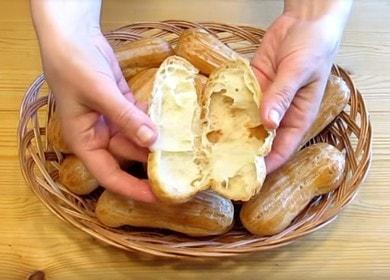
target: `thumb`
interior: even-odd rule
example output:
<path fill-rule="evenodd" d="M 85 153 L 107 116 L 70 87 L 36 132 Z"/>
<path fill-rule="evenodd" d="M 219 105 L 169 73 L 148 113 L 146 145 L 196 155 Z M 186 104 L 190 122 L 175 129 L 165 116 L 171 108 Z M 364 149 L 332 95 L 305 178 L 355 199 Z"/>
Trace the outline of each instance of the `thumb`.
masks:
<path fill-rule="evenodd" d="M 147 147 L 154 143 L 157 137 L 156 128 L 146 113 L 132 102 L 133 98 L 129 98 L 123 95 L 115 83 L 106 82 L 102 84 L 99 90 L 99 94 L 93 98 L 94 108 L 96 110 L 109 119 L 120 131 L 124 135 L 135 143 L 142 147 Z"/>
<path fill-rule="evenodd" d="M 297 92 L 300 88 L 304 86 L 307 79 L 305 72 L 294 70 L 285 67 L 279 69 L 274 80 L 264 93 L 261 108 L 261 118 L 264 124 L 268 128 L 273 129 L 278 127 L 286 112 L 290 106 Z"/>

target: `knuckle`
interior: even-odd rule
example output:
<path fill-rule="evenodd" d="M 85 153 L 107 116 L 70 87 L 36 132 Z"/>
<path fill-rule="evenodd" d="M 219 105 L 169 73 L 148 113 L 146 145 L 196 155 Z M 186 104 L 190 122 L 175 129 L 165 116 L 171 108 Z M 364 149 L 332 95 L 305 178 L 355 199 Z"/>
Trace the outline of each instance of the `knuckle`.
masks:
<path fill-rule="evenodd" d="M 133 121 L 137 118 L 137 112 L 134 106 L 124 106 L 126 107 L 116 112 L 114 112 L 113 118 L 113 122 L 119 126 L 121 129 L 126 128 L 132 125 Z"/>
<path fill-rule="evenodd" d="M 295 94 L 294 90 L 292 87 L 288 86 L 283 86 L 274 93 L 277 98 L 279 104 L 282 108 L 283 110 L 287 110 L 289 107 L 292 101 Z"/>
<path fill-rule="evenodd" d="M 115 187 L 118 183 L 119 177 L 121 170 L 119 166 L 118 165 L 114 165 L 114 166 L 107 167 L 106 171 L 103 171 L 101 175 L 105 175 L 103 176 L 101 176 L 101 182 L 104 186 L 105 187 L 109 189 L 115 189 Z"/>

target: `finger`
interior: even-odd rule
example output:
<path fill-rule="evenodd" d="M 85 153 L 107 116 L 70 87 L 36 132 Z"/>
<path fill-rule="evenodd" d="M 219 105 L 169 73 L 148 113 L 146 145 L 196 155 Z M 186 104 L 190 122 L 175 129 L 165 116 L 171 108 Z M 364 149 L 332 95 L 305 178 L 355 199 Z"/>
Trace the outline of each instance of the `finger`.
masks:
<path fill-rule="evenodd" d="M 119 133 L 112 137 L 109 144 L 108 149 L 115 157 L 122 158 L 129 160 L 133 160 L 142 162 L 146 162 L 147 161 L 148 153 L 148 149 L 140 147 L 136 145 L 130 141 L 125 137 Z"/>
<path fill-rule="evenodd" d="M 312 84 L 300 90 L 296 96 L 293 102 L 287 111 L 282 122 L 276 132 L 276 134 L 270 154 L 265 159 L 268 174 L 278 168 L 288 160 L 291 156 L 298 149 L 305 134 L 315 119 L 320 103 L 322 86 L 318 84 Z"/>
<path fill-rule="evenodd" d="M 144 147 L 150 146 L 156 139 L 157 135 L 156 130 L 154 125 L 146 114 L 134 104 L 127 99 L 119 90 L 116 84 L 111 79 L 103 79 L 99 84 L 97 96 L 95 96 L 90 100 L 94 109 L 106 116 L 110 121 L 112 123 L 118 127 L 121 133 L 138 145 Z"/>
<path fill-rule="evenodd" d="M 284 127 L 279 127 L 277 131 L 276 136 L 273 142 L 272 149 L 265 159 L 266 168 L 267 174 L 271 173 L 285 163 L 291 156 L 295 151 L 303 136 L 300 132 L 302 131 L 298 128 Z"/>
<path fill-rule="evenodd" d="M 134 104 L 142 111 L 145 113 L 149 112 L 148 111 L 148 104 L 144 102 L 140 101 L 139 101 L 134 97 L 132 93 L 129 93 L 123 96 L 127 97 L 125 98 L 130 101 Z"/>
<path fill-rule="evenodd" d="M 274 79 L 275 79 L 277 67 L 276 62 L 274 57 L 275 51 L 278 47 L 272 35 L 272 33 L 266 32 L 261 44 L 251 61 L 251 65 L 254 72 L 260 83 L 261 90 L 264 92 L 268 89 Z"/>
<path fill-rule="evenodd" d="M 134 177 L 120 169 L 119 165 L 108 151 L 103 149 L 97 149 L 99 150 L 83 151 L 78 154 L 78 155 L 82 161 L 83 161 L 87 168 L 95 177 L 102 186 L 111 191 L 129 198 L 146 202 L 156 202 L 157 200 L 152 191 L 150 186 L 146 182 Z"/>
<path fill-rule="evenodd" d="M 105 38 L 100 36 L 96 38 L 98 41 L 96 47 L 97 45 L 98 50 L 100 50 L 102 55 L 106 58 L 107 62 L 108 62 L 113 74 L 118 87 L 124 96 L 125 95 L 131 92 L 127 83 L 124 77 L 115 54 L 111 46 Z"/>
<path fill-rule="evenodd" d="M 278 69 L 275 79 L 269 87 L 264 93 L 261 109 L 261 118 L 264 124 L 268 128 L 273 129 L 278 127 L 298 90 L 308 82 L 308 78 L 312 73 L 300 69 L 296 69 L 282 65 Z"/>
<path fill-rule="evenodd" d="M 260 86 L 262 92 L 265 92 L 269 87 L 272 81 L 270 77 L 260 68 L 259 68 L 253 64 L 252 65 L 252 69 L 256 77 L 259 82 Z"/>
<path fill-rule="evenodd" d="M 131 92 L 131 91 L 122 73 L 120 68 L 119 67 L 118 63 L 116 63 L 116 66 L 114 71 L 113 69 L 114 75 L 116 78 L 117 83 L 118 87 L 123 94 L 127 94 Z M 116 69 L 117 68 L 119 69 Z"/>
<path fill-rule="evenodd" d="M 138 102 L 136 103 L 138 108 L 140 108 L 143 112 L 147 113 L 148 109 L 148 104 L 144 102 Z"/>
<path fill-rule="evenodd" d="M 124 77 L 122 71 L 116 58 L 114 54 L 114 58 L 112 60 L 111 67 L 119 89 L 124 95 L 131 93 L 130 89 L 127 82 Z M 131 98 L 133 102 L 134 100 L 134 98 L 132 94 L 131 94 Z"/>
<path fill-rule="evenodd" d="M 274 72 L 273 71 L 272 66 L 270 66 L 267 59 L 262 55 L 258 51 L 255 55 L 251 62 L 252 69 L 255 75 L 259 82 L 260 86 L 262 92 L 265 92 L 269 87 L 272 82 L 274 76 Z"/>
<path fill-rule="evenodd" d="M 142 111 L 146 114 L 147 114 L 148 109 L 148 105 L 142 102 L 137 102 L 131 92 L 127 94 L 124 95 L 124 96 L 128 101 L 133 103 L 134 104 Z M 106 120 L 106 121 L 109 125 L 111 133 L 111 135 L 113 135 L 117 134 L 120 130 L 120 128 L 111 122 L 107 119 Z"/>
<path fill-rule="evenodd" d="M 130 92 L 126 94 L 124 94 L 124 96 L 126 99 L 127 100 L 132 103 L 136 103 L 136 101 L 132 93 Z"/>

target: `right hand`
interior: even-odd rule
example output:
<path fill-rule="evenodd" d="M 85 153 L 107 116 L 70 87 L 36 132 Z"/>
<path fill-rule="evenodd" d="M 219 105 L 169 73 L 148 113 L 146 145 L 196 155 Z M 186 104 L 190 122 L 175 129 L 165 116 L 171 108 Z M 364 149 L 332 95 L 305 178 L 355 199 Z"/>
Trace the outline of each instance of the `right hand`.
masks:
<path fill-rule="evenodd" d="M 68 35 L 64 30 L 61 22 L 51 26 L 39 17 L 40 12 L 44 13 L 49 7 L 48 21 L 53 20 L 51 9 L 68 7 L 61 1 L 44 2 L 49 5 L 38 8 L 34 6 L 45 5 L 40 1 L 32 1 L 33 17 L 38 14 L 34 19 L 41 47 L 41 55 L 46 79 L 55 96 L 57 109 L 60 117 L 65 142 L 69 145 L 72 151 L 80 158 L 102 186 L 109 190 L 133 199 L 149 202 L 156 200 L 147 182 L 140 180 L 121 170 L 117 158 L 140 161 L 147 161 L 148 148 L 155 140 L 157 136 L 155 127 L 149 118 L 136 103 L 123 76 L 112 48 L 101 33 L 99 28 L 89 28 L 80 33 L 73 30 Z M 70 19 L 68 25 L 73 26 Z"/>
<path fill-rule="evenodd" d="M 350 0 L 325 0 L 321 1 L 303 0 L 285 0 L 285 8 L 283 14 L 277 18 L 267 31 L 258 50 L 251 63 L 264 92 L 261 110 L 261 118 L 265 126 L 270 129 L 277 129 L 276 134 L 271 151 L 266 158 L 267 173 L 271 173 L 285 163 L 297 149 L 305 134 L 315 119 L 319 108 L 332 65 L 352 3 Z"/>

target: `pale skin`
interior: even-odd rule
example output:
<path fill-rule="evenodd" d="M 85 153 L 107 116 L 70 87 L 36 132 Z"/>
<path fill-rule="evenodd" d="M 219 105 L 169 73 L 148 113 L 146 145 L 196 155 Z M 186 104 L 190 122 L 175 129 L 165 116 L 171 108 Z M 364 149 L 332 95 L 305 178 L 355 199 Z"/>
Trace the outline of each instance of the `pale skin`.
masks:
<path fill-rule="evenodd" d="M 100 16 L 101 2 L 96 0 L 73 1 L 69 0 L 31 0 L 31 11 L 40 46 L 43 67 L 47 81 L 55 95 L 66 141 L 74 152 L 86 165 L 90 171 L 105 188 L 130 198 L 148 202 L 157 201 L 146 181 L 140 180 L 121 170 L 117 158 L 141 161 L 146 161 L 149 147 L 157 138 L 157 131 L 145 112 L 143 106 L 136 103 L 122 74 L 112 49 L 100 31 Z M 270 173 L 284 163 L 296 150 L 303 136 L 313 122 L 321 101 L 323 92 L 352 4 L 352 0 L 285 0 L 284 11 L 268 29 L 260 47 L 251 62 L 254 71 L 264 93 L 263 103 L 259 113 L 266 127 L 278 129 L 271 153 L 266 158 L 267 173 Z"/>

